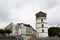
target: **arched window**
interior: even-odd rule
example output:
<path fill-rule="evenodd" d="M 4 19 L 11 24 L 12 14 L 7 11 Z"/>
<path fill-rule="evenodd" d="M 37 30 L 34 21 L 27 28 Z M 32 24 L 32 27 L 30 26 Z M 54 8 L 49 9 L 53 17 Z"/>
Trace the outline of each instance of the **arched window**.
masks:
<path fill-rule="evenodd" d="M 41 22 L 43 22 L 43 19 L 41 19 Z"/>
<path fill-rule="evenodd" d="M 43 23 L 42 26 L 43 27 L 44 27 Z"/>
<path fill-rule="evenodd" d="M 42 29 L 42 33 L 44 33 L 44 29 Z"/>

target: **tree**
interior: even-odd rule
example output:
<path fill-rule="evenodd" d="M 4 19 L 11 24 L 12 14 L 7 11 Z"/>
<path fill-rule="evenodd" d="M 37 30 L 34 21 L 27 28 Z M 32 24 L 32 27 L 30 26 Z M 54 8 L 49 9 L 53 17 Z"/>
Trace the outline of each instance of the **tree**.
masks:
<path fill-rule="evenodd" d="M 6 36 L 7 33 L 8 35 L 13 32 L 9 29 L 0 29 L 0 35 L 2 36 Z"/>
<path fill-rule="evenodd" d="M 9 34 L 13 32 L 9 29 L 5 29 L 5 33 L 9 35 Z"/>
<path fill-rule="evenodd" d="M 48 33 L 50 37 L 53 36 L 51 37 L 59 36 L 60 30 L 60 28 L 58 27 L 51 27 L 48 29 Z"/>
<path fill-rule="evenodd" d="M 0 35 L 5 36 L 5 31 L 2 29 L 0 29 Z"/>
<path fill-rule="evenodd" d="M 2 29 L 0 29 L 0 33 L 4 33 L 4 30 Z"/>

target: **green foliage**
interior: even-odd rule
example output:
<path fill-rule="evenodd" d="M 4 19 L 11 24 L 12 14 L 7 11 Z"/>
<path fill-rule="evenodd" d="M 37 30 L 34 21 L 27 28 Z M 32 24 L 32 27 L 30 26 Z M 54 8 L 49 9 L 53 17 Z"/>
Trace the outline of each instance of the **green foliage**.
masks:
<path fill-rule="evenodd" d="M 5 29 L 5 33 L 9 34 L 13 32 L 9 29 Z"/>
<path fill-rule="evenodd" d="M 0 33 L 4 33 L 6 32 L 2 29 L 0 29 Z"/>
<path fill-rule="evenodd" d="M 60 35 L 59 32 L 60 32 L 60 28 L 58 27 L 51 27 L 48 29 L 48 33 L 51 38 L 52 35 L 52 37 Z"/>
<path fill-rule="evenodd" d="M 5 36 L 5 31 L 2 29 L 0 29 L 0 36 Z"/>
<path fill-rule="evenodd" d="M 0 29 L 0 34 L 4 35 L 8 34 L 8 35 L 13 32 L 9 29 Z"/>

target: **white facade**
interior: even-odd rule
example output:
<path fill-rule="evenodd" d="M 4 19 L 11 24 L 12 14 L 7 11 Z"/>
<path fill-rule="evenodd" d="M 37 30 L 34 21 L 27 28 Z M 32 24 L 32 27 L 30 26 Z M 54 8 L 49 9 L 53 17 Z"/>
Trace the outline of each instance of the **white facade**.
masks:
<path fill-rule="evenodd" d="M 13 25 L 11 31 L 12 29 L 12 31 L 11 35 L 15 35 L 15 30 L 16 32 L 15 27 L 17 26 Z"/>
<path fill-rule="evenodd" d="M 16 26 L 16 25 L 12 23 L 11 23 L 6 27 L 4 28 L 7 29 L 11 29 L 12 31 L 13 32 L 9 34 L 12 36 L 13 34 L 13 36 L 17 34 L 15 34 L 16 32 L 16 28 L 15 30 Z"/>
<path fill-rule="evenodd" d="M 12 23 L 11 23 L 4 29 L 11 29 L 12 31 L 12 33 L 10 33 L 10 36 L 15 36 L 26 35 L 30 35 L 35 32 L 31 25 L 28 24 L 18 23 L 16 25 Z"/>
<path fill-rule="evenodd" d="M 24 24 L 21 24 L 21 34 L 26 34 L 26 26 L 25 28 Z"/>
<path fill-rule="evenodd" d="M 37 29 L 37 35 L 38 37 L 48 37 L 48 27 L 47 27 L 47 18 L 45 17 L 46 15 L 43 12 L 41 17 L 41 13 L 39 13 L 39 14 L 37 13 L 36 15 L 37 15 L 36 17 L 36 29 Z M 38 18 L 37 16 L 39 16 Z M 38 15 L 37 14 L 38 14 Z M 45 16 L 44 16 L 45 15 Z"/>
<path fill-rule="evenodd" d="M 19 27 L 18 30 L 19 28 L 18 33 L 20 35 L 30 35 L 34 32 L 31 25 L 27 24 L 19 23 L 21 25 L 17 26 Z"/>

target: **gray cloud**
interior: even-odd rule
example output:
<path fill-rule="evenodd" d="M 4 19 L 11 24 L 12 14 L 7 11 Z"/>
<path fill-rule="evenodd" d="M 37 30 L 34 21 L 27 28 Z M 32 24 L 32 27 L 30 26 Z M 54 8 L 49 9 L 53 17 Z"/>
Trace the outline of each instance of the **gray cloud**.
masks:
<path fill-rule="evenodd" d="M 54 16 L 55 11 L 57 11 L 59 8 L 57 10 L 55 10 L 56 8 L 55 7 L 57 7 L 57 0 L 0 0 L 0 21 L 2 21 L 3 23 L 2 24 L 5 22 L 6 24 L 11 22 L 15 22 L 16 24 L 17 22 L 24 22 L 24 23 L 28 23 L 31 24 L 32 26 L 35 26 L 35 22 L 36 20 L 35 20 L 35 14 L 40 11 L 44 11 L 48 13 L 48 22 L 49 24 L 54 24 L 57 23 L 57 21 L 56 22 L 55 21 L 53 22 L 53 19 L 55 18 L 55 19 L 59 17 L 56 17 Z M 52 9 L 53 11 L 51 11 Z M 32 21 L 34 21 L 32 22 Z M 52 21 L 52 23 L 51 22 Z M 59 4 L 59 3 L 58 4 Z M 47 11 L 46 10 L 47 10 Z M 60 12 L 59 12 L 60 13 Z M 52 16 L 52 17 L 51 17 Z M 54 17 L 53 16 L 54 16 Z M 52 18 L 52 19 L 51 19 Z M 32 21 L 31 20 L 32 20 Z M 4 22 L 3 22 L 4 21 Z M 0 24 L 1 24 L 1 23 Z"/>
<path fill-rule="evenodd" d="M 60 25 L 60 13 L 59 9 L 60 11 L 60 6 L 58 6 L 54 7 L 54 8 L 47 11 L 47 15 L 48 13 L 47 17 L 48 21 L 48 25 L 53 25 L 57 24 Z"/>
<path fill-rule="evenodd" d="M 39 8 L 40 6 L 41 10 L 45 9 L 46 6 L 46 9 L 49 8 L 53 6 L 56 4 L 56 0 L 50 0 L 50 1 L 49 0 L 46 0 L 44 1 L 44 0 L 33 0 L 33 1 L 32 0 L 26 0 L 24 1 L 24 0 L 21 1 L 21 0 L 3 0 L 2 1 L 0 0 L 1 4 L 0 4 L 0 17 L 2 20 L 8 20 L 10 15 L 11 15 L 9 14 L 10 10 L 12 10 L 12 8 L 20 8 L 20 9 L 23 9 L 24 7 L 27 7 L 29 5 L 32 6 L 33 3 L 33 6 L 37 6 Z M 36 7 L 33 8 L 35 10 Z M 34 4 L 34 3 L 36 3 Z M 37 4 L 35 5 L 35 4 Z M 43 6 L 45 6 L 43 7 Z M 40 3 L 41 2 L 41 3 Z M 31 5 L 30 4 L 31 4 Z M 38 5 L 37 5 L 38 4 Z"/>
<path fill-rule="evenodd" d="M 52 8 L 57 5 L 57 0 L 46 0 L 46 8 L 50 9 L 51 8 Z"/>
<path fill-rule="evenodd" d="M 13 9 L 11 8 L 15 8 L 19 7 L 16 2 L 16 0 L 1 0 L 3 1 L 0 0 L 0 18 L 2 21 L 6 21 L 11 20 L 10 15 L 10 11 Z"/>

